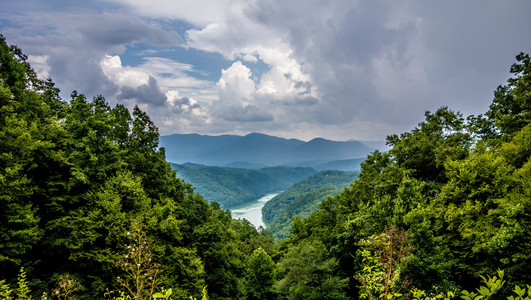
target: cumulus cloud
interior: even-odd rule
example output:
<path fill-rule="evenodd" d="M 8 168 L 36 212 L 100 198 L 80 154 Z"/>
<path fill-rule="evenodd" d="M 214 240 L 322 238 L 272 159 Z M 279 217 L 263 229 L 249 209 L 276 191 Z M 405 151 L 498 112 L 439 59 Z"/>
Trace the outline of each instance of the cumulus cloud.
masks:
<path fill-rule="evenodd" d="M 137 101 L 157 100 L 146 108 L 162 128 L 161 132 L 244 133 L 255 131 L 306 138 L 318 135 L 333 138 L 383 139 L 386 134 L 408 130 L 423 118 L 424 110 L 446 105 L 468 114 L 485 112 L 491 102 L 493 88 L 506 81 L 508 68 L 519 51 L 531 52 L 531 42 L 524 38 L 531 23 L 527 15 L 531 5 L 528 1 L 492 1 L 488 0 L 429 2 L 419 0 L 390 2 L 385 1 L 229 0 L 178 1 L 162 0 L 115 0 L 97 11 L 91 1 L 59 7 L 41 1 L 25 0 L 33 4 L 6 3 L 0 17 L 6 21 L 3 31 L 9 42 L 21 45 L 40 75 L 50 75 L 67 94 L 74 88 L 86 93 L 112 95 Z M 221 55 L 226 61 L 208 72 L 219 74 L 219 78 L 206 80 L 191 61 L 179 62 L 179 58 L 157 57 L 161 47 L 182 47 L 191 50 Z M 153 45 L 153 49 L 141 49 L 136 57 L 126 57 L 135 64 L 122 65 L 120 57 L 140 44 Z"/>
<path fill-rule="evenodd" d="M 140 68 L 123 67 L 119 56 L 106 55 L 100 60 L 100 65 L 104 74 L 109 79 L 116 84 L 120 86 L 131 86 L 135 87 L 143 84 L 147 84 L 149 79 L 150 75 L 144 71 Z"/>
<path fill-rule="evenodd" d="M 135 104 L 143 104 L 141 108 L 148 112 L 162 132 L 181 132 L 189 130 L 199 131 L 212 121 L 206 111 L 192 95 L 201 99 L 204 103 L 208 103 L 213 98 L 212 94 L 216 93 L 215 84 L 207 81 L 198 79 L 187 74 L 196 72 L 192 65 L 177 62 L 166 58 L 156 57 L 144 57 L 142 63 L 135 67 L 123 66 L 119 56 L 107 55 L 101 60 L 100 64 L 105 75 L 119 86 L 119 92 L 115 97 L 131 107 Z"/>
<path fill-rule="evenodd" d="M 96 13 L 88 9 L 84 11 L 78 11 L 79 7 L 74 7 L 72 11 L 64 11 L 60 9 L 69 9 L 69 6 L 55 7 L 51 4 L 47 5 L 39 2 L 27 6 L 22 10 L 14 12 L 9 10 L 9 5 L 16 6 L 16 2 L 5 6 L 6 10 L 0 16 L 12 25 L 4 28 L 3 33 L 10 42 L 18 45 L 33 58 L 41 58 L 38 62 L 39 70 L 46 70 L 44 74 L 51 76 L 67 97 L 73 89 L 88 95 L 114 95 L 118 90 L 117 83 L 113 82 L 104 74 L 100 65 L 100 60 L 110 53 L 121 53 L 125 50 L 127 45 L 138 43 L 147 43 L 160 46 L 173 46 L 181 44 L 181 38 L 175 31 L 164 31 L 159 27 L 135 16 L 118 13 Z"/>
<path fill-rule="evenodd" d="M 239 61 L 233 63 L 231 67 L 221 72 L 222 74 L 217 84 L 220 92 L 220 99 L 222 102 L 233 101 L 239 101 L 244 100 L 250 101 L 255 91 L 255 84 L 251 77 L 251 70 Z"/>
<path fill-rule="evenodd" d="M 178 91 L 173 90 L 167 92 L 166 95 L 169 104 L 180 112 L 193 111 L 197 114 L 201 107 L 194 99 L 185 96 L 183 97 L 179 97 L 179 95 Z"/>
<path fill-rule="evenodd" d="M 28 60 L 33 68 L 37 74 L 39 78 L 44 79 L 46 79 L 50 77 L 50 67 L 47 63 L 48 57 L 49 59 L 49 55 L 28 55 Z"/>
<path fill-rule="evenodd" d="M 254 9 L 248 13 L 249 18 L 280 34 L 293 51 L 292 57 L 299 62 L 304 62 L 304 72 L 310 75 L 313 84 L 318 87 L 321 101 L 313 107 L 314 121 L 326 126 L 334 124 L 357 128 L 363 123 L 375 121 L 384 125 L 378 127 L 387 132 L 398 132 L 409 129 L 421 119 L 424 110 L 433 110 L 442 105 L 447 105 L 468 113 L 480 113 L 488 108 L 494 87 L 505 80 L 507 69 L 519 51 L 530 48 L 530 44 L 514 35 L 521 26 L 529 26 L 529 20 L 522 15 L 522 11 L 531 8 L 529 3 L 512 1 L 503 3 L 494 1 L 461 3 L 456 1 L 435 4 L 421 1 L 396 2 L 376 1 L 337 1 L 331 2 L 309 1 L 284 1 L 272 0 L 256 2 Z M 516 20 L 509 23 L 502 15 Z M 304 14 L 299 10 L 304 5 Z M 499 43 L 493 40 L 506 41 Z"/>
<path fill-rule="evenodd" d="M 120 100 L 124 99 L 127 100 L 133 100 L 137 103 L 141 103 L 152 104 L 157 106 L 161 106 L 165 104 L 166 100 L 166 94 L 162 93 L 159 87 L 155 78 L 149 75 L 148 83 L 135 87 L 125 86 L 121 88 L 120 93 L 116 96 Z"/>
<path fill-rule="evenodd" d="M 236 61 L 229 68 L 222 70 L 222 74 L 217 84 L 219 93 L 219 100 L 212 104 L 213 113 L 224 120 L 242 122 L 265 122 L 272 121 L 286 114 L 287 106 L 310 106 L 315 104 L 319 101 L 316 97 L 312 96 L 312 85 L 307 79 L 297 68 L 290 69 L 294 66 L 284 66 L 276 65 L 271 68 L 271 70 L 262 75 L 258 84 L 254 81 L 252 71 L 240 61 Z"/>
<path fill-rule="evenodd" d="M 239 61 L 237 61 L 228 68 L 221 71 L 222 75 L 217 84 L 219 93 L 219 100 L 212 105 L 212 113 L 223 120 L 240 122 L 241 121 L 268 121 L 272 120 L 272 115 L 260 109 L 255 105 L 256 99 L 254 96 L 256 90 L 255 83 L 251 78 L 252 74 L 250 69 Z"/>

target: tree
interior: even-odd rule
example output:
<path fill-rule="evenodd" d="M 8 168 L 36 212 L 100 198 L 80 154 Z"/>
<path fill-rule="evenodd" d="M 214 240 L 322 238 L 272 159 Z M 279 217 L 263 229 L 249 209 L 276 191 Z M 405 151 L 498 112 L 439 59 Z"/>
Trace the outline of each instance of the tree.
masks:
<path fill-rule="evenodd" d="M 492 144 L 498 144 L 502 141 L 507 141 L 516 134 L 524 127 L 531 122 L 531 59 L 529 54 L 521 53 L 516 56 L 517 62 L 511 66 L 510 71 L 515 76 L 507 80 L 507 85 L 499 85 L 494 94 L 495 96 L 489 110 L 483 115 L 469 117 L 476 133 L 481 137 L 486 139 Z"/>
<path fill-rule="evenodd" d="M 257 248 L 248 259 L 246 270 L 246 289 L 247 299 L 274 299 L 274 294 L 272 290 L 274 281 L 273 277 L 274 269 L 274 263 L 271 258 L 262 248 Z"/>
<path fill-rule="evenodd" d="M 348 299 L 344 290 L 347 287 L 348 278 L 341 278 L 336 275 L 338 264 L 337 259 L 327 257 L 327 252 L 324 244 L 318 241 L 312 241 L 304 240 L 300 244 L 290 247 L 288 251 L 281 259 L 277 267 L 277 271 L 280 275 L 279 279 L 274 286 L 275 291 L 288 299 Z"/>
<path fill-rule="evenodd" d="M 362 246 L 363 270 L 355 276 L 361 282 L 362 286 L 361 298 L 378 299 L 391 299 L 402 296 L 408 284 L 407 280 L 403 279 L 402 273 L 410 257 L 412 251 L 412 247 L 408 236 L 397 228 L 393 226 L 378 236 L 373 236 L 366 240 L 361 241 Z"/>

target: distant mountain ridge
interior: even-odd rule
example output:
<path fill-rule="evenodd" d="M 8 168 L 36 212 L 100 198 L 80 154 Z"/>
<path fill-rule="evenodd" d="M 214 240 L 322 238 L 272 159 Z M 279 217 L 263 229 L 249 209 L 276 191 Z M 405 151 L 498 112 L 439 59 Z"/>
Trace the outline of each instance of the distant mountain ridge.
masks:
<path fill-rule="evenodd" d="M 322 166 L 339 161 L 349 162 L 344 168 L 351 170 L 359 166 L 353 160 L 363 158 L 376 149 L 367 146 L 358 141 L 333 141 L 320 138 L 316 138 L 307 142 L 296 139 L 288 139 L 257 133 L 252 133 L 244 136 L 230 135 L 213 136 L 194 134 L 176 134 L 160 137 L 160 146 L 165 148 L 167 160 L 174 163 L 181 164 L 188 162 L 205 165 L 216 166 L 228 166 L 245 168 L 249 169 L 284 165 L 313 167 L 317 169 Z"/>

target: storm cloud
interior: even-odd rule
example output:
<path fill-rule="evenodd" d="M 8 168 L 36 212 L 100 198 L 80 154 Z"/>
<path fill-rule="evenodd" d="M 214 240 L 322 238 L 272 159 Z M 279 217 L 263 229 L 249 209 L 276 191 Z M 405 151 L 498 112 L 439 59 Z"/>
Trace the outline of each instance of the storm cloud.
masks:
<path fill-rule="evenodd" d="M 507 80 L 509 68 L 518 52 L 531 52 L 531 40 L 526 38 L 531 27 L 531 2 L 523 0 L 494 1 L 488 0 L 430 2 L 418 0 L 388 1 L 315 1 L 297 0 L 229 1 L 207 0 L 199 1 L 141 0 L 87 1 L 77 4 L 24 0 L 4 4 L 0 16 L 0 27 L 8 42 L 19 45 L 42 76 L 50 76 L 67 96 L 73 88 L 90 96 L 102 93 L 109 101 L 143 105 L 163 133 L 243 134 L 255 131 L 281 136 L 308 139 L 319 136 L 340 140 L 354 139 L 381 140 L 387 135 L 409 130 L 422 120 L 425 110 L 433 110 L 445 105 L 466 115 L 484 113 L 491 102 L 494 88 Z"/>

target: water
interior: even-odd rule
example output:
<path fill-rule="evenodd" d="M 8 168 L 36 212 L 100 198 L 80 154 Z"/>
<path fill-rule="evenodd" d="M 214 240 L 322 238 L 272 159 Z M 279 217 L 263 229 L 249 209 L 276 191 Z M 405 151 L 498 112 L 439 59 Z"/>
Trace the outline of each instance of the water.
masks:
<path fill-rule="evenodd" d="M 275 197 L 279 193 L 272 193 L 274 194 L 269 194 L 257 200 L 249 202 L 231 209 L 232 217 L 236 219 L 240 219 L 244 218 L 251 222 L 257 229 L 259 226 L 266 227 L 262 219 L 262 214 L 261 210 L 265 203 Z"/>

